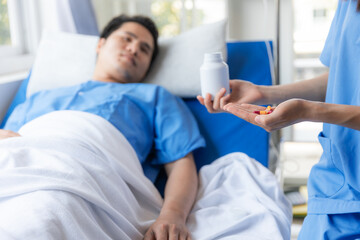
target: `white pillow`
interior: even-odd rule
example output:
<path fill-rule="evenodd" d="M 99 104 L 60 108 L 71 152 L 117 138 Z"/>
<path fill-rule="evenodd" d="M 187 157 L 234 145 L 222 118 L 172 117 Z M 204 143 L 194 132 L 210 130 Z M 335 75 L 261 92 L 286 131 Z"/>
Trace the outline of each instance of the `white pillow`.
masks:
<path fill-rule="evenodd" d="M 30 97 L 33 93 L 43 90 L 78 84 L 86 81 L 92 78 L 96 59 L 96 47 L 99 37 L 68 33 L 45 30 L 42 35 L 42 38 L 38 48 L 27 89 L 26 97 Z"/>
<path fill-rule="evenodd" d="M 146 78 L 144 82 L 154 83 L 162 86 L 174 94 L 181 97 L 193 97 L 201 93 L 200 80 L 200 73 L 199 69 L 203 62 L 204 54 L 210 52 L 222 52 L 225 60 L 226 60 L 226 19 L 218 22 L 201 26 L 188 31 L 175 37 L 168 39 L 159 39 L 159 54 L 156 59 L 149 74 Z"/>
<path fill-rule="evenodd" d="M 177 96 L 184 97 L 193 97 L 201 93 L 200 82 L 199 69 L 202 63 L 204 54 L 208 52 L 217 52 L 222 51 L 224 56 L 226 56 L 226 19 L 215 23 L 200 26 L 175 37 L 167 39 L 159 39 L 159 54 L 156 59 L 149 74 L 144 82 L 161 85 Z M 92 78 L 94 68 L 96 59 L 96 53 L 95 49 L 99 38 L 94 36 L 87 36 L 83 35 L 59 32 L 53 32 L 47 30 L 43 32 L 42 39 L 39 45 L 27 90 L 27 97 L 38 91 L 77 84 L 84 82 Z"/>

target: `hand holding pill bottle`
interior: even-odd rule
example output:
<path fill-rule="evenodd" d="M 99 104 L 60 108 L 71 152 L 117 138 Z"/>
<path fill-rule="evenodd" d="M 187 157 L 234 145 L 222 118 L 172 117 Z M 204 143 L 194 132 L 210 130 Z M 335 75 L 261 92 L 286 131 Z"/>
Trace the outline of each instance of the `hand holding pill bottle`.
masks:
<path fill-rule="evenodd" d="M 219 89 L 225 88 L 226 90 L 225 96 L 230 93 L 229 80 L 229 69 L 227 64 L 223 60 L 221 52 L 217 52 L 213 53 L 206 53 L 204 57 L 204 61 L 200 69 L 201 89 L 202 93 L 202 97 L 205 98 L 206 94 L 209 93 L 212 95 L 212 101 L 215 95 L 221 90 Z"/>

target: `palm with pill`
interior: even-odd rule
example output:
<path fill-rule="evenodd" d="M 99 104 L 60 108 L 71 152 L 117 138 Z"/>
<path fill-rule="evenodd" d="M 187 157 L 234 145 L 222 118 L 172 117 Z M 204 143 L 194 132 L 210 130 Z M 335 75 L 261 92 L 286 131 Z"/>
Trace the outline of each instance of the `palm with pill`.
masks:
<path fill-rule="evenodd" d="M 300 99 L 291 99 L 279 104 L 276 108 L 270 108 L 272 109 L 271 113 L 270 111 L 266 114 L 259 114 L 258 112 L 262 111 L 266 111 L 266 107 L 256 105 L 248 104 L 236 104 L 230 103 L 223 108 L 228 112 L 233 114 L 255 125 L 259 126 L 263 128 L 269 132 L 277 130 L 291 125 L 305 120 L 308 118 L 306 114 L 307 112 L 307 103 L 308 101 Z"/>

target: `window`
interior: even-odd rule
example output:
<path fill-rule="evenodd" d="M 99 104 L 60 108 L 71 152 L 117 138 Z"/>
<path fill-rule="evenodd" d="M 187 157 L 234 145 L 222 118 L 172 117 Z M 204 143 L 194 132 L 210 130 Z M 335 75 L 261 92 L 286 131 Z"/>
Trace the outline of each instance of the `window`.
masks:
<path fill-rule="evenodd" d="M 21 12 L 23 5 L 23 0 L 0 0 L 0 75 L 1 75 L 23 71 L 28 71 L 33 59 L 28 53 L 28 50 L 26 46 L 26 38 L 24 34 L 25 32 L 23 28 L 24 27 L 24 23 Z"/>
<path fill-rule="evenodd" d="M 171 37 L 197 26 L 223 19 L 227 14 L 227 0 L 134 0 L 130 1 L 126 0 L 92 0 L 100 31 L 102 30 L 111 18 L 124 13 L 131 15 L 140 14 L 151 16 L 155 22 L 159 30 L 160 36 L 165 37 Z"/>
<path fill-rule="evenodd" d="M 327 14 L 327 9 L 314 9 L 313 11 L 313 15 L 314 19 L 317 19 L 322 18 L 320 19 L 326 18 Z"/>
<path fill-rule="evenodd" d="M 226 15 L 226 0 L 153 0 L 151 6 L 151 13 L 158 27 L 161 36 L 166 37 L 174 36 L 189 29 L 193 27 L 223 19 Z"/>
<path fill-rule="evenodd" d="M 9 18 L 8 13 L 7 0 L 0 0 L 0 46 L 9 45 L 11 45 L 10 31 Z"/>

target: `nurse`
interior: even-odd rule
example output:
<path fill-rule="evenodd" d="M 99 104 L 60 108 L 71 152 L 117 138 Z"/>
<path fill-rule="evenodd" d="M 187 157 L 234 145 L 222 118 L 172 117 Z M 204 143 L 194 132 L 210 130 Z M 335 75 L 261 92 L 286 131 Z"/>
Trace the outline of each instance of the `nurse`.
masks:
<path fill-rule="evenodd" d="M 279 86 L 258 86 L 246 81 L 232 80 L 230 84 L 232 91 L 230 95 L 224 96 L 225 90 L 221 89 L 212 102 L 209 94 L 205 99 L 198 95 L 198 99 L 211 113 L 226 111 L 263 128 L 268 131 L 276 130 L 303 121 L 324 122 L 323 130 L 319 135 L 319 140 L 323 148 L 323 153 L 318 163 L 312 168 L 308 182 L 309 199 L 308 204 L 308 212 L 298 239 L 360 239 L 360 79 L 360 0 L 339 0 L 337 11 L 334 18 L 320 59 L 324 65 L 329 67 L 329 72 L 310 80 Z M 262 104 L 279 104 L 270 114 L 260 115 L 253 112 L 265 110 Z"/>

